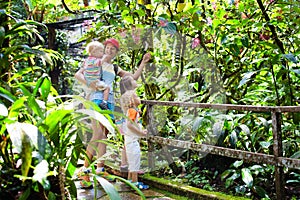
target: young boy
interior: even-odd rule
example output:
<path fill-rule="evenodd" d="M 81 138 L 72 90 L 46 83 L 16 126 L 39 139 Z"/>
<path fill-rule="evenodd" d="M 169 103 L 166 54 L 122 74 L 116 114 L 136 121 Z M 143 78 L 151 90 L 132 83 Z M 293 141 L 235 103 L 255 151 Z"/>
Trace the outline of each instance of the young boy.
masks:
<path fill-rule="evenodd" d="M 138 182 L 138 173 L 140 169 L 140 165 L 141 153 L 139 142 L 139 138 L 147 136 L 147 130 L 143 130 L 139 121 L 140 117 L 138 107 L 141 103 L 139 97 L 136 95 L 135 90 L 128 90 L 121 96 L 120 101 L 121 106 L 123 111 L 128 118 L 125 123 L 126 123 L 126 128 L 124 136 L 126 150 L 126 154 L 129 166 L 128 179 L 140 189 L 147 189 L 150 187 L 141 182 Z"/>
<path fill-rule="evenodd" d="M 104 45 L 101 43 L 97 41 L 92 41 L 94 42 L 91 42 L 87 45 L 86 50 L 87 51 L 89 55 L 84 62 L 84 75 L 85 79 L 87 82 L 87 86 L 89 87 L 91 83 L 96 82 L 96 86 L 97 90 L 103 90 L 103 102 L 98 106 L 103 109 L 107 110 L 108 109 L 107 104 L 108 97 L 110 89 L 105 83 L 102 79 L 102 73 L 101 66 L 103 62 L 104 60 L 105 62 L 104 49 Z M 91 91 L 87 94 L 89 96 Z"/>

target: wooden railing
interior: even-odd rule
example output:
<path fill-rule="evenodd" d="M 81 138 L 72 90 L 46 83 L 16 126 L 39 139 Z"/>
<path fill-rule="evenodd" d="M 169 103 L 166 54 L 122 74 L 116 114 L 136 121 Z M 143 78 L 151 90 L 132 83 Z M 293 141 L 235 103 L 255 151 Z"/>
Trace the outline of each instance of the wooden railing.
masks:
<path fill-rule="evenodd" d="M 283 157 L 281 123 L 281 114 L 291 112 L 300 112 L 300 106 L 277 106 L 273 107 L 269 106 L 256 106 L 242 105 L 220 104 L 191 103 L 173 102 L 159 101 L 143 100 L 142 103 L 147 106 L 148 125 L 147 127 L 149 136 L 148 139 L 148 156 L 149 168 L 153 170 L 155 168 L 154 151 L 154 144 L 157 143 L 163 145 L 189 149 L 232 158 L 259 163 L 274 165 L 275 167 L 275 181 L 276 195 L 278 200 L 285 199 L 285 193 L 284 186 L 285 184 L 283 176 L 284 174 L 283 169 L 284 167 L 296 169 L 300 169 L 300 159 L 294 159 L 286 157 Z M 273 145 L 273 155 L 252 152 L 220 147 L 212 145 L 203 144 L 199 144 L 191 142 L 165 138 L 158 136 L 157 130 L 153 125 L 154 123 L 153 106 L 166 106 L 189 107 L 207 109 L 226 110 L 247 111 L 251 111 L 265 113 L 271 113 L 272 119 Z"/>

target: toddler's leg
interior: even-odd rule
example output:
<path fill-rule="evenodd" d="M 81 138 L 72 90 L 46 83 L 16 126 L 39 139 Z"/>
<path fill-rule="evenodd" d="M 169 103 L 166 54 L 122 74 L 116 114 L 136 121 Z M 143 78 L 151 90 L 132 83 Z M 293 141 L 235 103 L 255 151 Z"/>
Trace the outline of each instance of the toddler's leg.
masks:
<path fill-rule="evenodd" d="M 99 105 L 101 109 L 106 110 L 108 110 L 107 102 L 109 94 L 110 89 L 111 88 L 107 87 L 106 88 L 103 92 L 103 100 L 101 104 Z"/>
<path fill-rule="evenodd" d="M 106 88 L 103 92 L 103 96 L 104 94 L 103 99 L 103 100 L 107 101 L 108 99 L 109 94 L 110 90 L 109 86 L 108 88 L 107 86 Z"/>

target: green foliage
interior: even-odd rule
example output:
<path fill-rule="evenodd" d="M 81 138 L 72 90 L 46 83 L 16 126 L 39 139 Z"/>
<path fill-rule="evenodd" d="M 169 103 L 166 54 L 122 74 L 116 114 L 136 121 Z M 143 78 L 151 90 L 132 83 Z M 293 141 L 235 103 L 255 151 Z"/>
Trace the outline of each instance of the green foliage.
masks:
<path fill-rule="evenodd" d="M 10 168 L 18 170 L 15 164 L 19 158 L 22 162 L 21 167 L 21 172 L 14 172 L 14 177 L 19 178 L 23 181 L 22 190 L 38 187 L 37 183 L 42 185 L 46 193 L 50 194 L 57 189 L 49 186 L 55 184 L 48 181 L 53 179 L 56 174 L 66 174 L 66 180 L 58 180 L 64 184 L 58 187 L 74 187 L 74 183 L 72 179 L 80 154 L 83 154 L 83 146 L 82 135 L 78 134 L 74 126 L 82 127 L 81 123 L 84 123 L 80 119 L 89 116 L 101 121 L 112 133 L 113 129 L 108 120 L 102 115 L 97 112 L 92 113 L 88 110 L 83 109 L 76 111 L 74 101 L 66 101 L 63 103 L 59 97 L 53 98 L 58 95 L 53 89 L 47 77 L 44 77 L 38 80 L 37 85 L 29 90 L 25 86 L 19 85 L 22 93 L 23 97 L 13 102 L 9 108 L 1 104 L 3 109 L 7 114 L 2 116 L 0 121 L 2 125 L 1 134 L 3 138 L 10 138 L 1 142 L 4 149 L 13 149 L 19 154 L 11 160 L 9 152 L 1 152 L 1 157 L 6 158 L 1 164 L 3 170 Z M 12 96 L 6 89 L 0 88 L 3 92 Z M 3 191 L 3 195 L 8 194 L 9 190 Z M 5 183 L 6 188 L 10 188 L 10 184 Z M 83 102 L 87 108 L 90 103 Z M 28 196 L 28 193 L 23 193 L 22 197 Z M 71 195 L 76 197 L 76 190 Z M 13 183 L 18 182 L 16 178 Z M 55 194 L 59 196 L 65 194 Z M 62 172 L 61 168 L 65 169 Z"/>
<path fill-rule="evenodd" d="M 267 166 L 254 165 L 249 167 L 243 167 L 243 161 L 236 161 L 231 165 L 231 169 L 229 169 L 222 173 L 222 180 L 225 180 L 225 184 L 226 188 L 234 187 L 236 192 L 243 195 L 249 196 L 251 194 L 248 192 L 253 192 L 254 194 L 259 196 L 259 198 L 269 198 L 264 188 L 266 188 L 265 186 L 271 184 L 270 173 L 272 173 L 273 169 Z"/>
<path fill-rule="evenodd" d="M 43 39 L 39 34 L 38 27 L 45 27 L 43 24 L 33 21 L 18 19 L 8 13 L 9 7 L 5 10 L 1 10 L 1 17 L 6 18 L 6 21 L 1 20 L 1 69 L 6 73 L 1 73 L 0 101 L 1 109 L 0 121 L 1 127 L 0 133 L 1 137 L 0 143 L 2 151 L 0 152 L 1 162 L 1 198 L 7 198 L 12 199 L 18 196 L 22 199 L 34 198 L 35 194 L 41 192 L 49 198 L 54 199 L 59 198 L 64 196 L 65 188 L 69 188 L 72 197 L 77 197 L 76 188 L 72 179 L 79 157 L 83 150 L 83 144 L 80 136 L 74 127 L 83 122 L 79 120 L 87 115 L 75 111 L 76 106 L 72 100 L 64 101 L 59 97 L 57 92 L 52 86 L 51 81 L 44 69 L 47 63 L 52 66 L 61 58 L 60 54 L 54 51 L 43 48 L 38 42 L 43 43 Z M 111 130 L 110 122 L 102 122 Z"/>
<path fill-rule="evenodd" d="M 108 194 L 110 199 L 112 199 L 121 200 L 121 198 L 117 191 L 115 190 L 114 186 L 105 179 L 101 177 L 96 177 L 97 180 L 101 185 L 107 193 Z"/>
<path fill-rule="evenodd" d="M 12 77 L 17 79 L 22 82 L 23 81 L 36 80 L 36 77 L 24 76 L 22 78 L 22 73 L 18 74 L 18 77 L 14 77 L 15 71 L 23 71 L 23 73 L 27 73 L 32 70 L 36 72 L 39 71 L 43 73 L 44 71 L 41 67 L 38 69 L 36 63 L 40 63 L 45 66 L 47 62 L 47 64 L 53 65 L 57 60 L 61 59 L 60 54 L 45 48 L 41 45 L 44 41 L 39 32 L 46 29 L 45 25 L 42 24 L 35 21 L 18 19 L 12 16 L 7 10 L 3 9 L 1 13 L 1 17 L 6 20 L 1 22 L 0 26 L 1 38 L 0 54 L 1 68 L 1 85 L 6 85 L 6 81 L 12 81 L 8 79 Z"/>
<path fill-rule="evenodd" d="M 9 3 L 2 2 L 0 8 L 0 103 L 1 143 L 4 172 L 16 174 L 29 185 L 28 177 L 33 177 L 38 166 L 48 164 L 50 174 L 43 175 L 40 181 L 32 179 L 32 188 L 37 190 L 37 181 L 47 189 L 46 177 L 57 171 L 57 166 L 67 166 L 68 178 L 74 172 L 82 143 L 72 127 L 77 126 L 87 132 L 85 125 L 77 122 L 81 115 L 94 115 L 88 111 L 75 112 L 65 108 L 67 102 L 65 96 L 62 100 L 58 94 L 72 94 L 73 74 L 80 64 L 77 58 L 70 58 L 67 54 L 67 36 L 61 32 L 56 33 L 56 44 L 58 52 L 45 48 L 45 37 L 41 35 L 48 30 L 43 23 L 90 16 L 94 17 L 91 27 L 80 40 L 88 42 L 96 38 L 101 41 L 109 37 L 117 37 L 121 44 L 121 50 L 116 61 L 123 69 L 134 72 L 144 51 L 151 51 L 153 64 L 147 66 L 142 78 L 143 84 L 138 90 L 139 95 L 145 99 L 210 103 L 227 103 L 249 105 L 299 105 L 300 94 L 299 89 L 299 46 L 300 42 L 299 31 L 299 0 L 283 1 L 263 1 L 258 0 L 240 1 L 215 1 L 209 2 L 195 1 L 180 3 L 173 1 L 153 1 L 149 4 L 143 4 L 139 1 L 93 1 L 86 7 L 76 1 L 68 1 L 66 6 L 59 1 L 37 0 L 24 1 L 14 0 Z M 250 151 L 271 154 L 273 141 L 270 114 L 226 112 L 222 113 L 211 110 L 161 107 L 155 110 L 155 123 L 159 133 L 165 137 L 181 139 Z M 264 171 L 268 171 L 268 167 L 236 166 L 230 170 L 231 178 L 225 177 L 228 188 L 249 196 L 251 192 L 262 197 L 267 195 L 257 183 L 256 173 L 262 177 L 262 182 L 266 183 Z M 299 113 L 284 114 L 282 124 L 284 155 L 288 157 L 299 158 Z M 13 146 L 18 146 L 5 128 L 9 123 L 20 131 L 18 137 L 25 145 L 29 145 L 28 140 L 32 134 L 21 135 L 23 126 L 34 126 L 34 135 L 39 138 L 39 143 L 30 140 L 31 148 L 20 150 L 20 155 L 11 156 L 10 152 Z M 27 162 L 23 167 L 23 174 L 15 168 L 16 160 L 30 158 L 30 149 L 39 153 L 39 157 L 32 157 L 32 169 Z M 48 73 L 56 67 L 60 69 L 60 83 L 57 92 L 51 85 Z M 201 176 L 190 182 L 202 184 L 209 188 L 205 182 L 213 175 L 203 171 Z M 293 176 L 289 176 L 288 182 L 298 181 L 296 172 L 292 172 Z M 1 179 L 1 185 L 8 185 L 12 182 Z M 30 188 L 23 193 L 23 197 L 30 196 Z M 75 155 L 64 157 L 69 150 Z M 82 12 L 95 8 L 98 12 Z M 54 196 L 53 192 L 48 190 L 49 198 Z M 66 7 L 75 12 L 71 14 L 67 12 Z M 16 190 L 20 189 L 21 185 L 13 185 Z M 97 120 L 102 120 L 102 115 L 97 115 Z M 10 181 L 13 177 L 4 177 Z M 197 169 L 191 171 L 196 175 Z M 77 138 L 71 142 L 72 136 Z M 285 170 L 288 175 L 291 170 Z"/>
<path fill-rule="evenodd" d="M 185 165 L 186 169 L 188 173 L 187 174 L 184 178 L 188 180 L 186 181 L 190 184 L 188 185 L 193 185 L 199 187 L 199 186 L 204 189 L 207 190 L 211 191 L 215 190 L 210 181 L 211 181 L 212 178 L 215 179 L 218 173 L 217 171 L 214 173 L 208 170 L 199 170 L 199 167 L 195 167 L 195 164 L 193 160 L 189 160 Z"/>

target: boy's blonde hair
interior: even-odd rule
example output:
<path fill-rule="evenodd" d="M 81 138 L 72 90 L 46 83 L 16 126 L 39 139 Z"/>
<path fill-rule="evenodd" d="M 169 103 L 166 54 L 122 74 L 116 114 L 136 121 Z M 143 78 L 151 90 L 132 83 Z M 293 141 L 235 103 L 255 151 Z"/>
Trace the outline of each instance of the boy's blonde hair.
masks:
<path fill-rule="evenodd" d="M 91 42 L 87 45 L 86 50 L 89 55 L 94 56 L 96 53 L 97 55 L 97 51 L 100 49 L 104 49 L 104 45 L 101 43 L 97 41 L 93 41 Z"/>
<path fill-rule="evenodd" d="M 126 114 L 128 109 L 134 107 L 134 99 L 136 95 L 135 90 L 128 90 L 121 96 L 120 100 L 120 103 L 123 113 Z"/>

